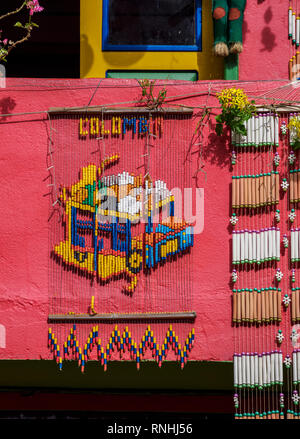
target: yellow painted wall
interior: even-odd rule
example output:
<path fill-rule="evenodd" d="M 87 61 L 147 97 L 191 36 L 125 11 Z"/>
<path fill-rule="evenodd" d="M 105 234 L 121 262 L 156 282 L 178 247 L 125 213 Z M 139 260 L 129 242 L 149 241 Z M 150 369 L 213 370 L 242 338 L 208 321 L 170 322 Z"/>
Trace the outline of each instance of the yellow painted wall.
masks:
<path fill-rule="evenodd" d="M 81 29 L 80 62 L 81 78 L 100 77 L 105 77 L 106 70 L 198 70 L 199 80 L 212 79 L 223 79 L 223 60 L 212 55 L 213 33 L 213 27 L 211 15 L 211 0 L 203 0 L 202 5 L 202 52 L 106 52 L 102 52 L 102 0 L 81 0 L 81 14 L 80 23 Z"/>

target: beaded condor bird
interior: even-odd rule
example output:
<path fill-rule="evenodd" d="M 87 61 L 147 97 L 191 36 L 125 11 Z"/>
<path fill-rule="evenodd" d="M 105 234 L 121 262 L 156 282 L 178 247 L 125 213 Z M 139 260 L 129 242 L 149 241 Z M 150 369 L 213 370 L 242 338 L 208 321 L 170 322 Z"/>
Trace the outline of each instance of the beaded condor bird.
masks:
<path fill-rule="evenodd" d="M 242 27 L 244 12 L 246 4 L 246 0 L 213 0 L 213 11 L 212 11 L 214 23 L 214 55 L 226 57 L 230 54 L 236 54 L 241 53 L 243 49 L 242 40 Z"/>

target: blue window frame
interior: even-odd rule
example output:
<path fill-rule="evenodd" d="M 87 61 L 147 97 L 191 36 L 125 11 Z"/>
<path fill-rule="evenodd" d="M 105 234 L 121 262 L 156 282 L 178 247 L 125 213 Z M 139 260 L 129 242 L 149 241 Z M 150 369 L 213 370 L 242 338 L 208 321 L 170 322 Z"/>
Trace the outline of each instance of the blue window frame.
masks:
<path fill-rule="evenodd" d="M 102 51 L 202 51 L 202 0 L 158 0 L 121 0 L 103 0 L 102 43 Z M 146 12 L 147 8 L 149 4 L 149 14 Z M 183 5 L 183 9 L 177 9 Z M 130 13 L 128 11 L 130 4 Z M 159 36 L 154 36 L 154 33 Z"/>

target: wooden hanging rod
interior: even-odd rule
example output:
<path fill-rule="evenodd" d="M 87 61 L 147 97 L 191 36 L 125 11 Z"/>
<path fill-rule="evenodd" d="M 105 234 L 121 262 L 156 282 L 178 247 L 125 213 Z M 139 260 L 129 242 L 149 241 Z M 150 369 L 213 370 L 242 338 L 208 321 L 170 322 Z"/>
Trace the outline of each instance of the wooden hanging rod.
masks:
<path fill-rule="evenodd" d="M 276 111 L 278 113 L 286 113 L 299 112 L 300 110 L 300 106 L 295 104 L 290 103 L 292 104 L 285 103 L 287 104 L 281 103 L 277 104 L 272 104 L 272 110 Z M 265 106 L 258 105 L 254 106 L 256 107 L 257 112 L 270 112 L 270 108 Z"/>
<path fill-rule="evenodd" d="M 87 314 L 51 314 L 47 317 L 49 322 L 73 322 L 90 321 L 94 322 L 107 321 L 165 321 L 184 320 L 188 321 L 195 320 L 196 316 L 196 312 L 179 312 L 177 313 L 151 313 L 149 314 L 145 313 L 123 314 L 97 314 L 93 315 Z"/>
<path fill-rule="evenodd" d="M 94 106 L 92 107 L 63 107 L 51 108 L 47 111 L 50 115 L 69 114 L 99 114 L 105 113 L 106 114 L 119 114 L 123 113 L 134 114 L 143 114 L 147 113 L 156 114 L 181 114 L 190 115 L 193 113 L 193 109 L 184 107 L 174 108 L 170 107 L 166 107 L 158 109 L 151 109 L 143 107 L 128 107 L 120 108 L 122 107 L 110 108 L 98 106 Z"/>

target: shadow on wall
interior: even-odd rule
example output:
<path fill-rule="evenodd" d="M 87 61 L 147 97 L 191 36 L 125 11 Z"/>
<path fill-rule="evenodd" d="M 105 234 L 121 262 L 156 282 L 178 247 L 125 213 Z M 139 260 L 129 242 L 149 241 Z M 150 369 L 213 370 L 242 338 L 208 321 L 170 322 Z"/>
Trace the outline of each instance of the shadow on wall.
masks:
<path fill-rule="evenodd" d="M 0 113 L 3 114 L 10 114 L 14 108 L 15 108 L 16 104 L 15 100 L 9 97 L 8 97 L 0 100 Z M 4 117 L 0 117 L 2 122 L 6 120 L 8 118 Z"/>
<path fill-rule="evenodd" d="M 205 169 L 206 164 L 209 163 L 222 169 L 223 168 L 232 169 L 230 149 L 230 130 L 224 127 L 224 132 L 220 137 L 216 134 L 215 129 L 216 123 L 215 119 L 216 113 L 206 113 L 206 114 L 199 112 L 196 117 L 202 121 L 196 126 L 198 127 L 195 131 L 191 139 L 189 150 L 193 156 L 196 168 L 192 175 L 197 188 L 201 187 L 203 180 L 206 181 L 207 177 L 207 173 Z"/>
<path fill-rule="evenodd" d="M 115 51 L 109 52 L 102 51 L 103 57 L 107 65 L 114 66 L 121 68 L 128 67 L 135 64 L 136 62 L 144 56 L 144 52 L 119 52 L 117 57 Z M 93 66 L 95 57 L 93 49 L 90 43 L 86 34 L 81 34 L 81 57 L 84 61 L 81 66 L 81 77 L 86 77 L 89 73 Z"/>
<path fill-rule="evenodd" d="M 91 68 L 93 64 L 94 60 L 94 54 L 92 46 L 89 44 L 88 37 L 86 34 L 81 34 L 80 39 L 80 57 L 85 60 L 85 63 L 81 65 L 81 76 L 83 77 L 87 75 Z"/>
<path fill-rule="evenodd" d="M 197 60 L 199 76 L 198 80 L 217 79 L 224 79 L 224 57 L 216 57 L 213 53 L 213 30 L 212 7 L 212 1 L 210 0 L 204 2 L 202 2 L 202 51 L 197 53 Z"/>
<path fill-rule="evenodd" d="M 221 168 L 229 167 L 231 163 L 231 155 L 228 147 L 225 146 L 229 144 L 227 137 L 229 134 L 226 128 L 223 135 L 219 137 L 213 130 L 208 136 L 208 141 L 205 146 L 203 150 L 203 159 L 208 162 Z M 215 122 L 213 119 L 213 125 Z"/>
<path fill-rule="evenodd" d="M 103 57 L 107 63 L 108 64 L 112 66 L 121 67 L 126 67 L 134 64 L 140 59 L 144 56 L 144 52 L 139 51 L 133 52 L 118 52 L 118 56 L 116 56 L 116 52 L 107 52 L 103 51 Z"/>
<path fill-rule="evenodd" d="M 274 34 L 269 26 L 265 26 L 262 30 L 261 35 L 261 42 L 263 46 L 263 48 L 259 51 L 263 52 L 266 51 L 271 52 L 277 45 L 275 41 L 276 39 L 276 35 Z M 267 25 L 269 25 L 272 20 L 273 16 L 272 8 L 268 7 L 265 12 L 264 15 L 264 20 Z"/>
<path fill-rule="evenodd" d="M 270 27 L 266 27 L 262 30 L 261 39 L 262 44 L 264 47 L 259 51 L 263 52 L 265 51 L 272 52 L 273 49 L 277 46 L 276 41 L 275 43 L 276 38 L 275 34 L 271 31 Z"/>
<path fill-rule="evenodd" d="M 248 23 L 244 18 L 242 31 L 243 35 L 243 45 L 245 45 L 247 38 L 248 33 L 250 32 L 249 29 Z"/>
<path fill-rule="evenodd" d="M 268 7 L 265 12 L 264 15 L 264 22 L 268 25 L 264 27 L 261 32 L 261 43 L 263 47 L 259 50 L 262 52 L 266 52 L 264 51 L 271 52 L 277 46 L 276 41 L 276 36 L 272 31 L 271 27 L 269 25 L 273 19 L 273 15 L 272 8 Z M 243 27 L 243 42 L 245 45 L 246 39 L 247 41 L 247 36 L 250 31 L 249 26 L 246 20 L 244 18 Z M 265 0 L 258 0 L 258 5 L 262 4 Z"/>

